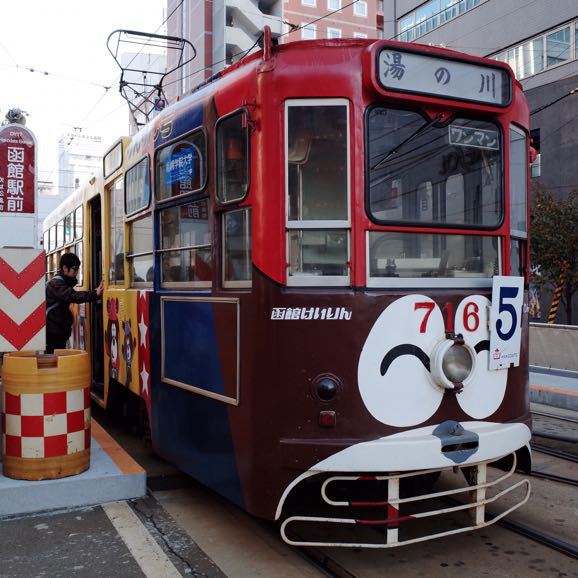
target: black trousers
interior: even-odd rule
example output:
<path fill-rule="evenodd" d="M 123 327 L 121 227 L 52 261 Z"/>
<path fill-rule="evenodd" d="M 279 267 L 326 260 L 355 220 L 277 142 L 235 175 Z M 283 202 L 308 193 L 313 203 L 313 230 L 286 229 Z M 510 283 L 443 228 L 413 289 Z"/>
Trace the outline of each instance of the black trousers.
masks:
<path fill-rule="evenodd" d="M 47 333 L 47 340 L 46 353 L 50 354 L 54 353 L 54 349 L 66 349 L 66 345 L 69 338 L 69 336 L 64 336 L 60 334 Z"/>

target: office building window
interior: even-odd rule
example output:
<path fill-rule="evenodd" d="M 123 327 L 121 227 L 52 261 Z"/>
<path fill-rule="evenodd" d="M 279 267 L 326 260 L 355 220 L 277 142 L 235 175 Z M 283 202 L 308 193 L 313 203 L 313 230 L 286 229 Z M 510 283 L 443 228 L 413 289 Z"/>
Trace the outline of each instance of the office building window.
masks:
<path fill-rule="evenodd" d="M 367 18 L 367 2 L 364 0 L 358 0 L 353 6 L 354 10 L 353 11 L 355 16 Z"/>
<path fill-rule="evenodd" d="M 570 59 L 571 55 L 570 30 L 569 26 L 546 36 L 546 49 L 547 59 L 546 66 L 553 66 Z"/>
<path fill-rule="evenodd" d="M 316 0 L 301 0 L 301 3 L 303 6 L 314 7 L 316 6 Z"/>
<path fill-rule="evenodd" d="M 316 37 L 316 26 L 312 24 L 304 23 L 302 23 L 301 34 L 302 32 L 302 39 L 307 40 L 314 40 Z"/>
<path fill-rule="evenodd" d="M 328 10 L 332 11 L 341 9 L 341 0 L 327 0 L 327 6 Z"/>
<path fill-rule="evenodd" d="M 332 39 L 341 38 L 342 36 L 342 32 L 340 29 L 332 28 L 328 28 L 327 31 L 327 37 L 328 39 Z"/>
<path fill-rule="evenodd" d="M 421 36 L 430 32 L 446 22 L 459 16 L 483 3 L 486 0 L 430 0 L 398 21 L 398 33 L 396 39 L 410 42 Z"/>
<path fill-rule="evenodd" d="M 571 24 L 548 32 L 493 56 L 496 60 L 508 63 L 519 80 L 539 73 L 549 68 L 563 64 L 578 57 L 577 47 L 578 25 L 578 20 Z M 574 42 L 574 51 L 571 43 Z"/>
<path fill-rule="evenodd" d="M 353 35 L 354 38 L 365 39 L 369 38 L 368 37 L 368 35 L 364 33 L 358 32 L 354 32 Z"/>

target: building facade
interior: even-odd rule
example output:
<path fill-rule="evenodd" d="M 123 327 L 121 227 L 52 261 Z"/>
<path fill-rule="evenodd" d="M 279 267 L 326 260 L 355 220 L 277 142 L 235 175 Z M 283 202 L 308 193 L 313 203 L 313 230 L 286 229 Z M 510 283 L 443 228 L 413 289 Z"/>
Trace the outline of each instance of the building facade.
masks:
<path fill-rule="evenodd" d="M 91 176 L 101 170 L 104 147 L 101 136 L 91 135 L 76 132 L 61 135 L 58 142 L 59 158 L 58 193 L 61 198 L 65 198 L 70 194 L 83 182 L 88 180 Z"/>
<path fill-rule="evenodd" d="M 193 2 L 177 0 L 167 0 L 167 35 L 185 38 L 193 44 L 197 55 L 193 60 L 167 76 L 164 83 L 165 93 L 169 102 L 174 102 L 179 96 L 187 93 L 213 75 L 251 51 L 258 49 L 258 40 L 266 24 L 271 28 L 273 37 L 279 37 L 284 31 L 282 22 L 283 0 L 214 0 L 210 2 Z M 167 69 L 175 68 L 177 55 L 168 53 L 167 58 Z M 183 55 L 183 62 L 190 58 L 190 48 L 186 48 Z"/>

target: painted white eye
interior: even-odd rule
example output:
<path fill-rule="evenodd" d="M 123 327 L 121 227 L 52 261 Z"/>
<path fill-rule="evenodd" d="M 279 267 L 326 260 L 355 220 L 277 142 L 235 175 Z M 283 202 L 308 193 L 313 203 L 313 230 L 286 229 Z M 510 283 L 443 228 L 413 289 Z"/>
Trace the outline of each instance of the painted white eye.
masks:
<path fill-rule="evenodd" d="M 455 397 L 465 413 L 476 419 L 483 419 L 494 413 L 500 406 L 505 394 L 508 372 L 504 370 L 489 371 L 489 329 L 488 320 L 490 301 L 485 297 L 478 295 L 474 295 L 464 299 L 459 305 L 456 311 L 455 322 L 455 334 L 462 333 L 465 342 L 476 351 L 476 363 L 464 389 Z"/>
<path fill-rule="evenodd" d="M 382 312 L 369 333 L 362 350 L 358 366 L 358 382 L 361 396 L 368 410 L 377 420 L 392 426 L 403 427 L 416 425 L 428 419 L 436 412 L 443 398 L 443 390 L 434 384 L 430 375 L 430 357 L 437 343 L 444 338 L 444 324 L 442 312 L 432 299 L 423 295 L 407 295 L 393 302 Z"/>

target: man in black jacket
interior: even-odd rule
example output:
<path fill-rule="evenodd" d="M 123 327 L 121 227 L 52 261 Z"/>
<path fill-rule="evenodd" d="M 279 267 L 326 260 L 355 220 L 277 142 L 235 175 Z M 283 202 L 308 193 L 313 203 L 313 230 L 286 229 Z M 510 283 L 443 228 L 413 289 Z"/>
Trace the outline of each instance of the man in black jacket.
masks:
<path fill-rule="evenodd" d="M 70 309 L 70 303 L 80 303 L 97 301 L 103 293 L 103 282 L 101 281 L 97 289 L 92 291 L 75 291 L 74 287 L 77 283 L 77 277 L 80 266 L 80 259 L 73 253 L 66 253 L 61 256 L 59 272 L 46 284 L 46 326 L 47 342 L 46 353 L 53 353 L 55 349 L 65 349 L 72 330 L 73 315 Z"/>

